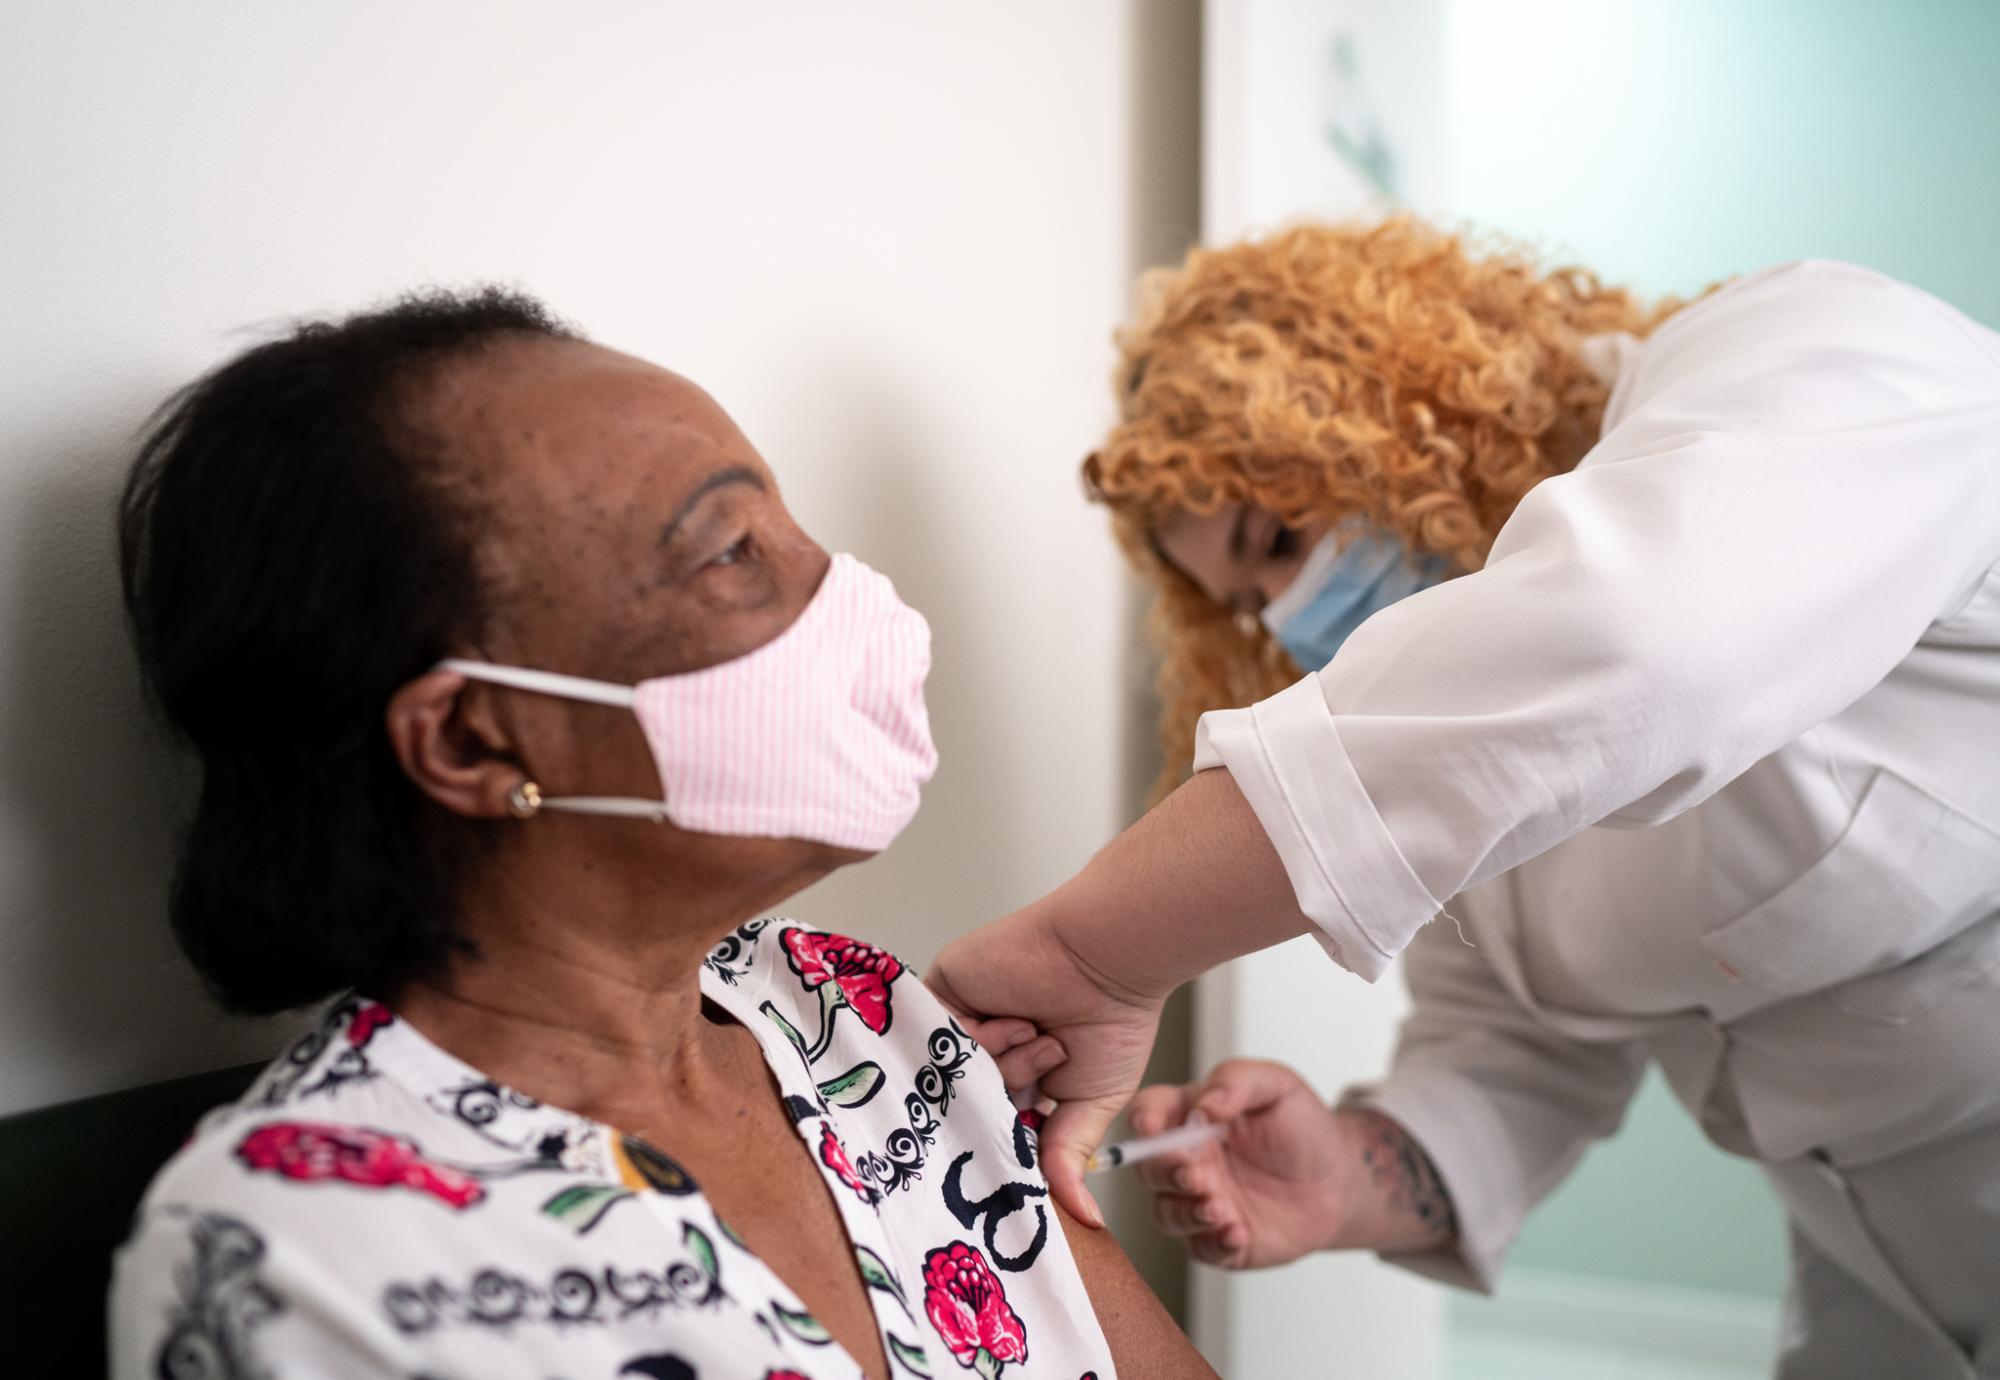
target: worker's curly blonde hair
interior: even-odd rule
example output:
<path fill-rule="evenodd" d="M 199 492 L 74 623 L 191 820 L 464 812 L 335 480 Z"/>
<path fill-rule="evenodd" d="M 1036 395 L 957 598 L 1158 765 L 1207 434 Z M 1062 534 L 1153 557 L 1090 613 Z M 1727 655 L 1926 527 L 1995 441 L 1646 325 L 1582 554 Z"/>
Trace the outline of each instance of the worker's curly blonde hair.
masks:
<path fill-rule="evenodd" d="M 1354 516 L 1401 539 L 1414 555 L 1442 555 L 1455 573 L 1476 569 L 1519 500 L 1539 480 L 1572 468 L 1597 438 L 1609 387 L 1579 358 L 1580 337 L 1609 330 L 1644 335 L 1678 304 L 1649 308 L 1581 268 L 1542 270 L 1519 248 L 1472 253 L 1460 237 L 1402 215 L 1376 224 L 1309 224 L 1225 248 L 1192 251 L 1182 266 L 1146 275 L 1135 320 L 1117 334 L 1121 420 L 1083 466 L 1087 489 L 1112 508 L 1114 531 L 1129 558 L 1157 592 L 1152 627 L 1165 652 L 1159 683 L 1165 791 L 1187 771 L 1197 716 L 1275 693 L 1300 672 L 1262 627 L 1246 628 L 1158 555 L 1153 530 L 1174 509 L 1206 513 L 1247 500 L 1295 525 Z"/>

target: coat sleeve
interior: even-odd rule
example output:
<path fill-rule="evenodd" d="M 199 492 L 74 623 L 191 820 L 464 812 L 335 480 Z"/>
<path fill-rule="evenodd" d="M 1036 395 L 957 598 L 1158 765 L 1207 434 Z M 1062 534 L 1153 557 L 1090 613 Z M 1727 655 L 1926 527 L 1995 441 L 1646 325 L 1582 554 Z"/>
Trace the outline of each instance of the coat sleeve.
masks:
<path fill-rule="evenodd" d="M 1641 1041 L 1573 1041 L 1541 1025 L 1506 992 L 1482 954 L 1443 925 L 1422 930 L 1404 957 L 1414 1006 L 1401 1029 L 1391 1071 L 1380 1085 L 1350 1090 L 1342 1104 L 1372 1108 L 1394 1119 L 1425 1151 L 1451 1199 L 1459 1229 L 1450 1249 L 1383 1257 L 1441 1282 L 1491 1292 L 1500 1264 L 1529 1211 L 1569 1173 L 1589 1144 L 1616 1130 L 1647 1063 Z"/>
<path fill-rule="evenodd" d="M 1935 621 L 1957 611 L 2000 557 L 2000 367 L 1991 336 L 1925 294 L 1856 268 L 1806 263 L 1746 280 L 1688 309 L 1658 330 L 1618 381 L 1600 443 L 1573 472 L 1538 484 L 1499 534 L 1486 567 L 1401 601 L 1363 624 L 1329 666 L 1262 704 L 1205 716 L 1197 732 L 1196 769 L 1228 768 L 1272 839 L 1303 908 L 1338 961 L 1372 981 L 1446 900 L 1595 824 L 1635 827 L 1661 822 L 1699 803 L 1753 763 L 1851 704 L 1892 670 Z"/>

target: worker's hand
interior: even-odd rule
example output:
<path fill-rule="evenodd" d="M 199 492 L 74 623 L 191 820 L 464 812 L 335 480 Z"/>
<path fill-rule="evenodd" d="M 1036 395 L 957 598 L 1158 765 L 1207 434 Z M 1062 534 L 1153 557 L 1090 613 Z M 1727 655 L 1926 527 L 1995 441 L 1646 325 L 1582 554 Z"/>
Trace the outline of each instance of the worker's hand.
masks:
<path fill-rule="evenodd" d="M 1233 1269 L 1279 1265 L 1340 1243 L 1343 1201 L 1354 1173 L 1356 1152 L 1335 1114 L 1299 1074 L 1279 1063 L 1241 1059 L 1222 1063 L 1201 1084 L 1150 1086 L 1137 1093 L 1128 1118 L 1135 1135 L 1149 1136 L 1182 1124 L 1195 1112 L 1229 1127 L 1224 1139 L 1138 1164 L 1135 1171 L 1154 1195 L 1154 1215 L 1165 1231 L 1186 1240 L 1189 1251 L 1204 1262 Z"/>
<path fill-rule="evenodd" d="M 1329 1109 L 1303 1077 L 1282 1064 L 1253 1060 L 1225 1061 L 1199 1085 L 1148 1087 L 1134 1099 L 1130 1121 L 1136 1135 L 1152 1135 L 1183 1123 L 1194 1111 L 1229 1128 L 1223 1140 L 1144 1162 L 1136 1170 L 1155 1197 L 1155 1216 L 1168 1232 L 1185 1238 L 1197 1258 L 1230 1269 L 1284 1264 L 1314 1250 L 1352 1248 L 1411 1253 L 1447 1248 L 1458 1231 L 1450 1198 L 1426 1151 L 1396 1120 L 1373 1108 Z"/>
<path fill-rule="evenodd" d="M 925 974 L 926 983 L 999 1061 L 1012 1093 L 1036 1086 L 1058 1104 L 1039 1134 L 1042 1165 L 1055 1200 L 1086 1225 L 1103 1226 L 1103 1216 L 1082 1183 L 1084 1165 L 1135 1091 L 1154 1042 L 1166 990 L 1150 991 L 1119 984 L 1063 940 L 1042 906 L 1032 906 L 994 922 L 944 948 Z"/>

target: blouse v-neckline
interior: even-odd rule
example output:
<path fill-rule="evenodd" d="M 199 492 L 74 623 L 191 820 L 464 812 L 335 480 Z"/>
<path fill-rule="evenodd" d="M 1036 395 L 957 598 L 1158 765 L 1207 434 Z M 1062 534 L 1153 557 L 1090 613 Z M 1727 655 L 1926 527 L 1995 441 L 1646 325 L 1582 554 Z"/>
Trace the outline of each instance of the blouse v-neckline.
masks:
<path fill-rule="evenodd" d="M 369 1045 L 375 1069 L 402 1084 L 434 1113 L 447 1115 L 437 1103 L 444 1090 L 482 1087 L 498 1099 L 537 1106 L 562 1132 L 576 1168 L 616 1184 L 629 1179 L 618 1160 L 632 1160 L 635 1145 L 646 1160 L 644 1174 L 679 1173 L 687 1186 L 685 1194 L 640 1193 L 646 1213 L 670 1229 L 680 1226 L 688 1197 L 693 1197 L 763 1275 L 781 1323 L 796 1339 L 824 1347 L 860 1377 L 868 1375 L 863 1365 L 814 1318 L 795 1288 L 738 1237 L 698 1183 L 667 1150 L 643 1136 L 519 1093 L 443 1048 L 404 1019 L 394 1018 Z M 892 1321 L 921 1326 L 891 1265 L 893 1251 L 879 1207 L 865 1202 L 814 1143 L 815 1126 L 833 1125 L 846 1132 L 812 1078 L 803 1051 L 770 1014 L 750 1005 L 752 996 L 705 963 L 699 975 L 700 991 L 747 1030 L 778 1089 L 786 1117 L 832 1199 L 850 1252 L 855 1256 L 881 1351 L 893 1374 L 899 1353 L 907 1359 L 907 1346 L 891 1332 Z M 813 1109 L 809 1116 L 794 1114 L 802 1102 Z M 839 1137 L 844 1147 L 852 1133 Z"/>

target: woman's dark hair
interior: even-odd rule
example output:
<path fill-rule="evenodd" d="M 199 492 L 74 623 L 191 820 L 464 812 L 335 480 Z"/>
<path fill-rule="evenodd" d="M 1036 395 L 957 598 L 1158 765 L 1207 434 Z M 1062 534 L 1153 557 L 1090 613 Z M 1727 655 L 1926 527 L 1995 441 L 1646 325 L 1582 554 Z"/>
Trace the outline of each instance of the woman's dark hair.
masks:
<path fill-rule="evenodd" d="M 165 717 L 199 756 L 204 777 L 173 885 L 169 917 L 180 944 L 225 1007 L 248 1014 L 286 1010 L 353 986 L 378 993 L 440 970 L 465 942 L 450 907 L 456 851 L 420 825 L 419 795 L 390 750 L 383 715 L 391 694 L 477 629 L 482 611 L 463 504 L 450 499 L 445 456 L 400 415 L 432 370 L 511 336 L 572 337 L 536 300 L 490 287 L 465 293 L 431 291 L 337 322 L 313 322 L 238 356 L 171 398 L 151 425 L 125 486 L 118 517 L 124 598 L 146 685 Z"/>

